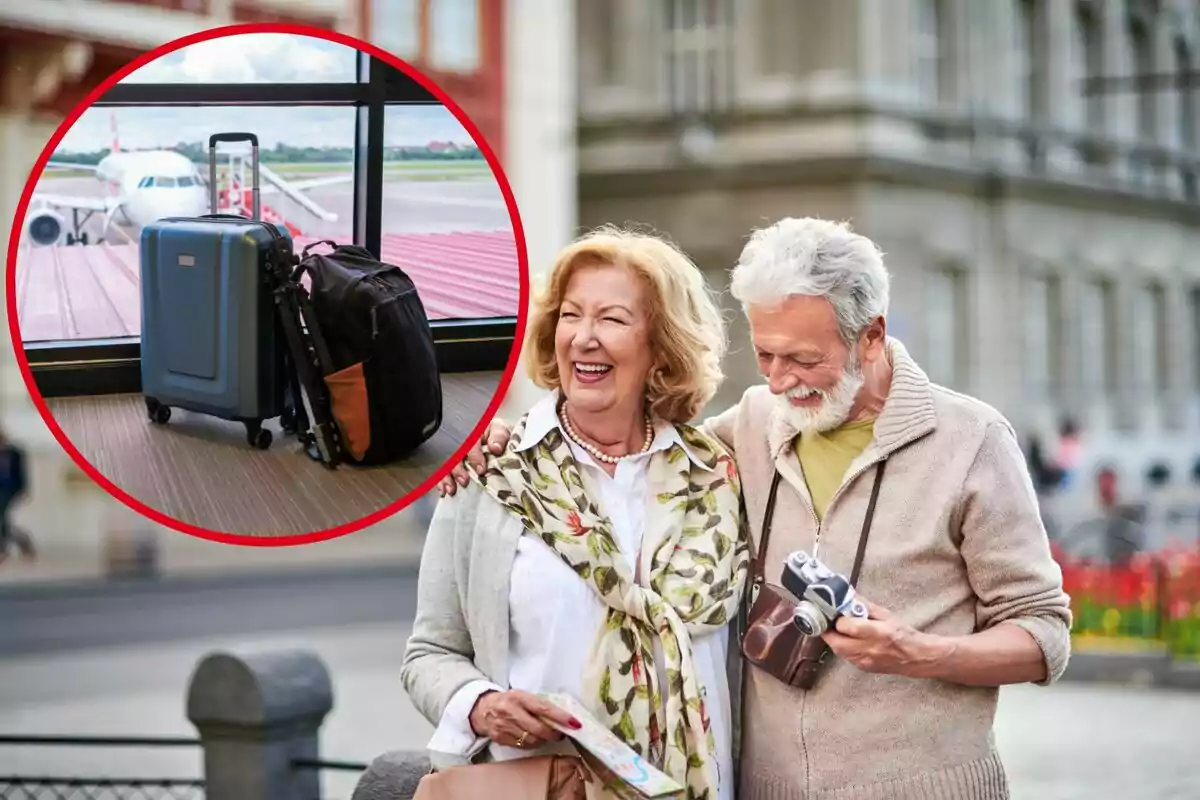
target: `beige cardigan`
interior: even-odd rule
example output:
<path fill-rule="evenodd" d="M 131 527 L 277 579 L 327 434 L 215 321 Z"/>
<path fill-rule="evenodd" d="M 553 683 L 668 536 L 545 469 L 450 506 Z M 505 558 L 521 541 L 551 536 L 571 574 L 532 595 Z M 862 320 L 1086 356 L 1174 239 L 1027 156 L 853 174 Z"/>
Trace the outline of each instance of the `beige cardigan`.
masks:
<path fill-rule="evenodd" d="M 899 342 L 888 340 L 894 379 L 871 444 L 848 468 L 849 480 L 834 498 L 824 518 L 819 557 L 834 569 L 850 572 L 877 461 L 889 458 L 858 586 L 864 596 L 892 610 L 919 630 L 962 636 L 1001 623 L 1019 625 L 1032 635 L 1045 653 L 1050 684 L 1062 674 L 1068 658 L 1071 617 L 1058 566 L 1052 559 L 1025 463 L 1012 428 L 998 412 L 979 401 L 931 384 Z M 740 800 L 969 798 L 991 800 L 1008 797 L 1007 779 L 994 746 L 992 728 L 999 689 L 867 673 L 833 657 L 813 690 L 806 692 L 783 685 L 753 667 L 733 663 L 735 681 L 745 680 L 741 709 Z M 784 555 L 795 549 L 811 550 L 817 525 L 792 441 L 797 432 L 775 410 L 776 400 L 763 385 L 747 390 L 739 404 L 704 425 L 736 454 L 755 540 L 760 541 L 765 503 L 774 467 L 782 474 L 766 562 L 766 580 L 777 584 Z M 730 693 L 740 699 L 736 682 Z"/>

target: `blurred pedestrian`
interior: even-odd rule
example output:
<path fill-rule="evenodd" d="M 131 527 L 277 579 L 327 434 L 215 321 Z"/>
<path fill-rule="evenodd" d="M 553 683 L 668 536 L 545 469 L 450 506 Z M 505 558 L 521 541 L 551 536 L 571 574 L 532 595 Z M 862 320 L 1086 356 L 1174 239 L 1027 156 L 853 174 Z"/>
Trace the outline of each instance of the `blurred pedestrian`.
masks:
<path fill-rule="evenodd" d="M 1072 418 L 1064 418 L 1060 426 L 1058 444 L 1054 460 L 1054 465 L 1058 471 L 1058 489 L 1065 491 L 1073 486 L 1077 478 L 1082 455 L 1082 444 L 1077 423 Z"/>
<path fill-rule="evenodd" d="M 11 510 L 17 500 L 25 494 L 27 487 L 23 450 L 8 439 L 4 432 L 0 430 L 0 565 L 6 561 L 14 545 L 23 559 L 32 560 L 36 557 L 35 547 L 29 534 L 11 521 Z"/>

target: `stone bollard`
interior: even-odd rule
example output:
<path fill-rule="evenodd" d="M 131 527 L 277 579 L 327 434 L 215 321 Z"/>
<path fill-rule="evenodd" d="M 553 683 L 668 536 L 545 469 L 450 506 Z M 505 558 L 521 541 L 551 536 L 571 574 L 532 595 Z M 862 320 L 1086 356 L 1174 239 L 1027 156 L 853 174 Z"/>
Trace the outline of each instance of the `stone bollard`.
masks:
<path fill-rule="evenodd" d="M 422 777 L 429 772 L 430 762 L 425 752 L 393 751 L 376 758 L 359 779 L 351 800 L 411 800 Z"/>
<path fill-rule="evenodd" d="M 318 734 L 323 721 L 333 706 L 332 684 L 327 668 L 321 659 L 309 651 L 285 651 L 240 656 L 222 652 L 209 654 L 200 661 L 191 678 L 187 700 L 187 716 L 199 732 L 204 752 L 204 770 L 207 800 L 319 800 L 321 795 L 319 771 L 293 768 L 294 759 L 318 760 Z"/>

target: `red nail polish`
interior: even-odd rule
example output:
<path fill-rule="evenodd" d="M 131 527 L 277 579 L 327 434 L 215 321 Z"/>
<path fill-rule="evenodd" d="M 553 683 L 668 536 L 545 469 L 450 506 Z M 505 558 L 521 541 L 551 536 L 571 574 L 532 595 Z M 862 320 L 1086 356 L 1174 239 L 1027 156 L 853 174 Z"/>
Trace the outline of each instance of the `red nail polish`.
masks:
<path fill-rule="evenodd" d="M 581 729 L 582 725 L 580 721 L 574 718 L 570 718 L 570 723 L 571 727 L 575 729 Z"/>

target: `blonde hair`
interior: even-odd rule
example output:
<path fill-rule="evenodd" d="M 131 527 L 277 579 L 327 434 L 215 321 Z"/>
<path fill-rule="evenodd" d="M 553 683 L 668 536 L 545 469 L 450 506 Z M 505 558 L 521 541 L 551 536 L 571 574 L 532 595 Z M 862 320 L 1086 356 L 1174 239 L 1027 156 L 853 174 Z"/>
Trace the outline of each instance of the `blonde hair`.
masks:
<path fill-rule="evenodd" d="M 723 319 L 698 267 L 682 252 L 664 237 L 605 225 L 575 240 L 560 252 L 543 285 L 534 298 L 524 353 L 530 379 L 545 390 L 562 388 L 555 351 L 555 334 L 563 298 L 572 275 L 581 267 L 627 265 L 646 286 L 651 350 L 656 360 L 647 380 L 647 407 L 653 415 L 675 424 L 691 421 L 715 394 L 724 377 L 720 365 L 728 345 Z"/>

